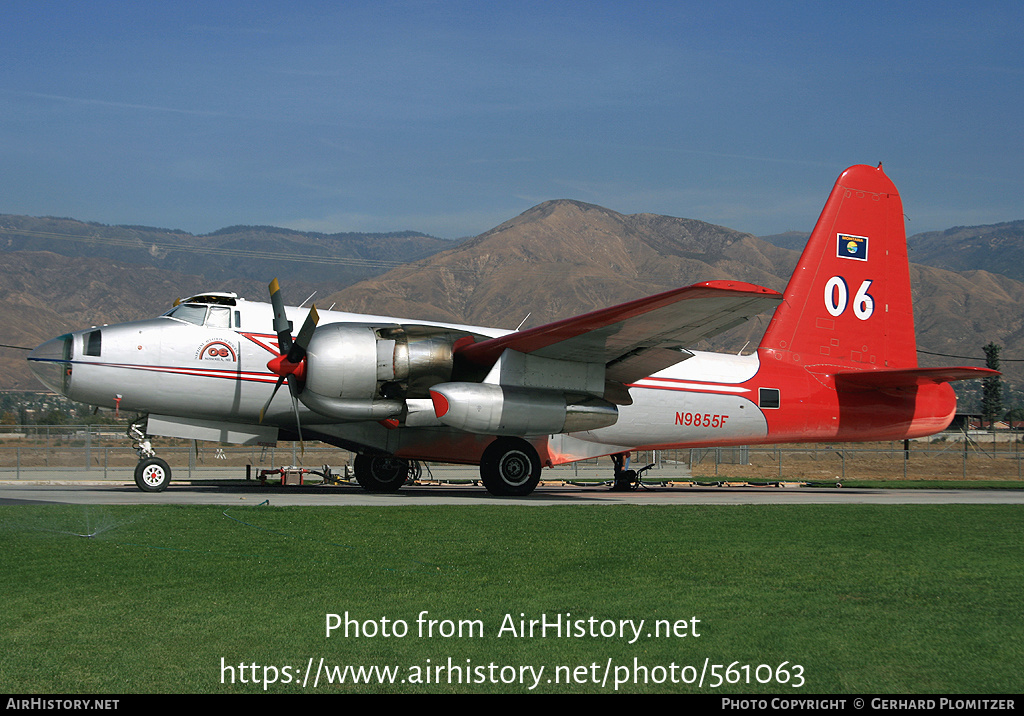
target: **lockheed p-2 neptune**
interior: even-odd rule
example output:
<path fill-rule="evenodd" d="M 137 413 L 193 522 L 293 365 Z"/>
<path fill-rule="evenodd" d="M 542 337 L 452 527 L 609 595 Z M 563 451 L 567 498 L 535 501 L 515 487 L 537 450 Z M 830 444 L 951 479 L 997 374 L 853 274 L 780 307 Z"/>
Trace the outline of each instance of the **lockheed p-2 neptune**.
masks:
<path fill-rule="evenodd" d="M 271 284 L 271 303 L 250 302 L 229 293 L 208 293 L 187 298 L 159 318 L 76 331 L 41 344 L 27 358 L 42 383 L 75 401 L 146 414 L 135 481 L 143 491 L 165 490 L 172 471 L 143 438 L 157 436 L 269 445 L 280 439 L 315 439 L 356 452 L 354 472 L 359 485 L 372 492 L 392 492 L 405 484 L 414 460 L 479 465 L 482 483 L 495 496 L 528 495 L 537 486 L 543 467 L 635 450 L 794 442 L 899 440 L 929 435 L 948 427 L 957 403 L 948 381 L 983 377 L 994 372 L 979 368 L 926 368 L 918 367 L 902 202 L 895 187 L 879 165 L 847 168 L 838 178 L 784 293 L 736 281 L 707 281 L 527 330 L 510 331 L 285 306 L 276 281 Z M 692 346 L 773 307 L 775 312 L 757 350 L 747 356 L 691 351 Z"/>

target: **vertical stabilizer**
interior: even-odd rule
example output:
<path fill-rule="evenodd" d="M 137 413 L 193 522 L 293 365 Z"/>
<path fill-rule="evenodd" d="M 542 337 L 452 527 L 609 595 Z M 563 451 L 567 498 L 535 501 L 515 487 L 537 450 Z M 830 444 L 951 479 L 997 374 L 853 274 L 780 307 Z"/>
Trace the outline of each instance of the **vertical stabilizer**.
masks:
<path fill-rule="evenodd" d="M 785 291 L 783 302 L 776 310 L 760 346 L 764 358 L 823 368 L 825 372 L 909 368 L 917 366 L 909 271 L 902 202 L 895 186 L 880 167 L 858 165 L 845 170 L 836 182 Z"/>

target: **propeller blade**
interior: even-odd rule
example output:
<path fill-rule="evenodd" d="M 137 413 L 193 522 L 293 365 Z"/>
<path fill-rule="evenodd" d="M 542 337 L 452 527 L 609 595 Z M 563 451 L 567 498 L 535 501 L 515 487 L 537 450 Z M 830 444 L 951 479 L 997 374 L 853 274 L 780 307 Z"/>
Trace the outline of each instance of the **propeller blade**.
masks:
<path fill-rule="evenodd" d="M 259 422 L 262 423 L 266 411 L 275 397 L 278 390 L 285 381 L 287 376 L 283 375 L 277 381 L 270 397 L 260 411 Z"/>
<path fill-rule="evenodd" d="M 283 297 L 280 290 L 278 279 L 274 278 L 269 285 L 270 297 L 274 315 L 273 324 L 273 329 L 278 336 L 279 350 L 282 355 L 287 353 L 290 349 L 292 345 L 291 331 L 293 326 L 292 322 L 287 319 Z"/>
<path fill-rule="evenodd" d="M 291 332 L 294 324 L 287 319 L 284 302 L 279 283 L 276 277 L 269 285 L 270 296 L 274 315 L 273 328 L 278 337 L 279 355 L 267 363 L 268 369 L 279 376 L 271 395 L 260 413 L 260 423 L 282 384 L 287 381 L 291 398 L 300 445 L 304 454 L 298 396 L 302 390 L 304 380 L 306 349 L 315 331 L 319 318 L 315 305 L 311 306 L 297 337 L 293 340 Z"/>
<path fill-rule="evenodd" d="M 314 304 L 311 308 L 296 338 L 287 353 L 287 360 L 291 363 L 298 363 L 305 357 L 307 348 L 319 320 L 318 313 Z"/>
<path fill-rule="evenodd" d="M 291 397 L 293 409 L 295 415 L 296 427 L 300 444 L 300 456 L 304 456 L 304 443 L 301 426 L 298 402 L 297 396 L 300 390 L 296 387 L 297 377 L 295 383 L 290 378 L 288 381 Z"/>

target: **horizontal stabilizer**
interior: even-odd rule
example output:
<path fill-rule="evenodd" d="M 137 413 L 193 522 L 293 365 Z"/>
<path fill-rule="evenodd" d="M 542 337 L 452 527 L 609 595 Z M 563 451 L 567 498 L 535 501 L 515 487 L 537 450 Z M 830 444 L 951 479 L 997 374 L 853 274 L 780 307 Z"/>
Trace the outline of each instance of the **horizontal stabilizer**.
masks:
<path fill-rule="evenodd" d="M 836 374 L 836 387 L 840 390 L 888 389 L 909 388 L 927 384 L 945 383 L 960 380 L 979 379 L 999 375 L 998 371 L 986 368 L 968 367 L 936 367 L 852 372 Z"/>
<path fill-rule="evenodd" d="M 783 295 L 770 289 L 743 282 L 719 280 L 704 282 L 628 302 L 575 317 L 479 342 L 456 347 L 456 355 L 476 365 L 492 366 L 506 349 L 558 360 L 605 364 L 611 372 L 608 379 L 623 382 L 638 379 L 689 357 L 685 348 L 742 323 L 753 316 L 779 305 Z"/>

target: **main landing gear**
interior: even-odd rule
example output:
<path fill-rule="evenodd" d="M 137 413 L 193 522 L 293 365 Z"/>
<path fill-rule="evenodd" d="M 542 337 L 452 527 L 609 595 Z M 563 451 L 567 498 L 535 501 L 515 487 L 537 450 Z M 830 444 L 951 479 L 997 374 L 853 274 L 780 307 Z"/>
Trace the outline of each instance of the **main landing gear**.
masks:
<path fill-rule="evenodd" d="M 414 470 L 418 474 L 419 464 L 389 455 L 368 453 L 356 455 L 353 465 L 356 480 L 362 488 L 372 493 L 387 493 L 396 492 L 412 477 Z"/>
<path fill-rule="evenodd" d="M 146 492 L 160 492 L 166 489 L 171 479 L 171 470 L 167 462 L 157 457 L 150 442 L 147 438 L 139 423 L 132 423 L 129 427 L 127 433 L 133 442 L 133 447 L 136 451 L 140 459 L 134 471 L 134 477 L 137 487 Z"/>
<path fill-rule="evenodd" d="M 487 490 L 494 496 L 522 496 L 529 495 L 539 483 L 542 467 L 537 451 L 524 439 L 506 437 L 497 439 L 486 448 L 481 458 L 480 467 L 481 478 Z"/>
<path fill-rule="evenodd" d="M 542 465 L 536 449 L 527 441 L 519 438 L 503 437 L 495 440 L 484 450 L 480 464 L 481 480 L 488 491 L 494 496 L 524 496 L 533 492 L 540 480 Z M 419 478 L 420 464 L 416 462 L 381 453 L 364 453 L 356 456 L 353 465 L 356 480 L 362 488 L 372 493 L 394 493 L 409 481 Z"/>
<path fill-rule="evenodd" d="M 630 453 L 626 452 L 611 455 L 614 466 L 614 483 L 611 489 L 613 491 L 623 491 L 634 490 L 644 486 L 641 479 L 643 473 L 654 467 L 653 463 L 641 468 L 637 470 L 628 469 Z"/>

